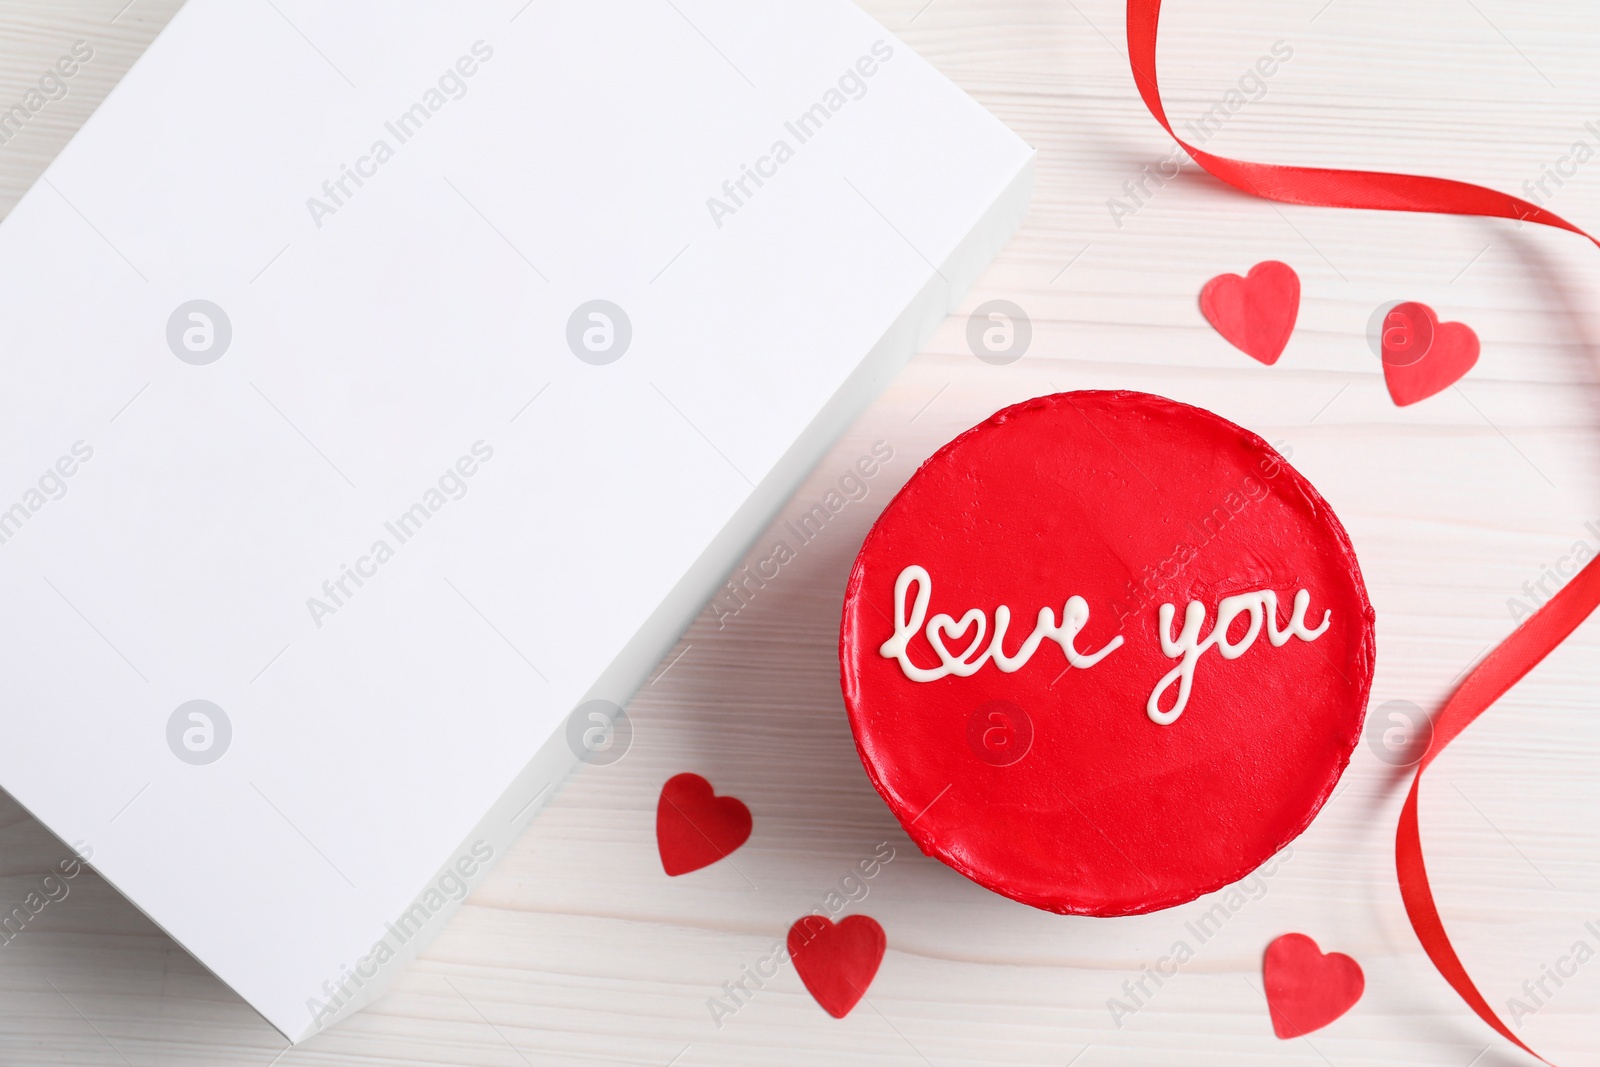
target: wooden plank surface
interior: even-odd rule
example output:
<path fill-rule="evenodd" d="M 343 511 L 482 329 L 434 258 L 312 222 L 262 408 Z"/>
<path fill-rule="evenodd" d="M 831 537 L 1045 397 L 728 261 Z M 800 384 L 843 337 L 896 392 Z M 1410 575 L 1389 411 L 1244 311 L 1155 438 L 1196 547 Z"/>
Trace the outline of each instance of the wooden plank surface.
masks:
<path fill-rule="evenodd" d="M 1061 919 L 1002 900 L 916 853 L 863 776 L 843 714 L 833 649 L 844 575 L 871 520 L 922 457 L 1002 404 L 1057 389 L 1128 386 L 1204 405 L 1283 444 L 1351 529 L 1380 618 L 1374 706 L 1399 699 L 1434 710 L 1463 670 L 1513 627 L 1511 605 L 1579 542 L 1600 551 L 1600 255 L 1575 237 L 1485 221 L 1280 208 L 1234 194 L 1192 169 L 1128 192 L 1173 151 L 1133 94 L 1117 0 L 868 0 L 866 8 L 1040 149 L 1038 189 L 1026 227 L 922 353 L 819 466 L 782 517 L 804 509 L 878 440 L 895 453 L 869 488 L 735 617 L 702 616 L 631 706 L 635 743 L 623 761 L 576 774 L 444 933 L 373 1008 L 295 1050 L 90 871 L 0 950 L 0 1063 L 249 1065 L 782 1064 L 1386 1064 L 1497 1067 L 1524 1062 L 1466 1010 L 1429 966 L 1405 920 L 1392 874 L 1392 837 L 1404 776 L 1363 745 L 1336 800 L 1193 960 L 1127 1018 L 1107 1008 L 1213 901 L 1124 920 Z M 1582 224 L 1600 225 L 1600 11 L 1586 4 L 1496 0 L 1170 2 L 1162 58 L 1171 112 L 1180 125 L 1206 114 L 1280 40 L 1293 52 L 1205 142 L 1209 150 L 1262 160 L 1405 170 L 1463 178 L 1518 192 L 1560 164 L 1547 205 Z M 1590 624 L 1443 757 L 1423 798 L 1424 831 L 1442 908 L 1470 968 L 1499 1007 L 1600 925 L 1600 625 Z M 174 0 L 0 0 L 0 109 L 22 96 L 79 39 L 96 53 L 56 99 L 0 149 L 0 208 L 14 204 L 180 4 Z M 851 909 L 879 919 L 891 946 L 866 1002 L 843 1021 L 825 1016 L 786 967 L 733 1014 L 716 1021 L 709 1004 L 885 841 L 895 854 Z M 1459 388 L 1404 411 L 1390 404 L 1366 333 L 1374 308 L 1392 299 L 1419 299 L 1479 332 L 1483 361 Z M 1349 1016 L 1307 1040 L 1277 1041 L 1259 990 L 1259 955 L 1274 935 L 1300 930 L 1362 962 L 1368 992 Z M 1305 284 L 1300 326 L 1281 363 L 1266 369 L 1226 346 L 1199 318 L 1195 296 L 1207 278 L 1269 257 L 1293 263 Z M 753 809 L 754 836 L 730 861 L 677 880 L 662 875 L 652 840 L 656 792 L 669 775 L 698 771 Z M 1564 1065 L 1600 1064 L 1600 962 L 1588 962 L 1554 991 L 1518 1033 Z M 66 849 L 0 794 L 0 906 L 22 902 Z M 995 296 L 1017 301 L 1034 323 L 1032 348 L 1017 364 L 991 367 L 966 349 L 965 312 Z M 238 922 L 294 923 L 294 914 L 239 915 Z M 75 773 L 64 737 L 60 774 Z"/>

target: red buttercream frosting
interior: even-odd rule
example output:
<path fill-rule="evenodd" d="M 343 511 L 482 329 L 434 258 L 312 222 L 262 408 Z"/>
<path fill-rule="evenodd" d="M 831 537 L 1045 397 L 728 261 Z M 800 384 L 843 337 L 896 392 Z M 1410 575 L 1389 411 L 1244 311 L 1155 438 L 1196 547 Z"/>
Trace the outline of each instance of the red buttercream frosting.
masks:
<path fill-rule="evenodd" d="M 878 790 L 921 849 L 996 892 L 1046 910 L 1105 916 L 1143 913 L 1180 904 L 1242 878 L 1299 836 L 1329 797 L 1360 736 L 1374 663 L 1373 613 L 1347 533 L 1317 491 L 1261 438 L 1205 410 L 1138 392 L 1082 391 L 1040 398 L 1007 408 L 944 446 L 916 472 L 873 527 L 856 561 L 845 598 L 840 645 L 844 695 L 860 756 Z M 1162 605 L 1172 605 L 1163 641 Z M 1230 620 L 1218 640 L 1219 613 Z"/>

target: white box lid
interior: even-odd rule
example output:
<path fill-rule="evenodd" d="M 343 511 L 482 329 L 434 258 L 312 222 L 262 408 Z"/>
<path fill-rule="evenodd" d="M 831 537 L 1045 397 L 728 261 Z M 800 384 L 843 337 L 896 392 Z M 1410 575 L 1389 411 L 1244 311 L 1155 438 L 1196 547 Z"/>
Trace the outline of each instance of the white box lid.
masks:
<path fill-rule="evenodd" d="M 191 0 L 0 229 L 0 591 L 1 709 L 0 783 L 67 842 L 83 842 L 100 872 L 291 1038 L 308 1031 L 309 1006 L 410 907 L 644 623 L 1023 168 L 1032 151 L 903 45 L 844 0 L 768 3 L 651 0 L 434 3 Z M 605 366 L 580 361 L 565 340 L 575 308 L 599 298 L 624 308 L 633 335 L 625 354 Z M 197 699 L 223 708 L 232 735 L 220 760 L 194 766 L 168 746 L 174 710 Z"/>

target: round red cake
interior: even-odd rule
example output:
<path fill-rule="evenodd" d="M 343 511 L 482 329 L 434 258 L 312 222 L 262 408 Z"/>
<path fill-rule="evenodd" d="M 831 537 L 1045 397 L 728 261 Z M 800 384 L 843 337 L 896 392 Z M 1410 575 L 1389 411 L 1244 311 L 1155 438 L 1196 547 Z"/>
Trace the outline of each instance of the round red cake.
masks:
<path fill-rule="evenodd" d="M 921 849 L 996 892 L 1054 912 L 1107 916 L 1143 913 L 1180 904 L 1243 878 L 1301 834 L 1330 795 L 1360 736 L 1374 663 L 1373 613 L 1348 535 L 1318 492 L 1261 438 L 1207 411 L 1147 394 L 1087 390 L 1040 398 L 1007 408 L 944 446 L 921 467 L 884 511 L 860 551 L 848 584 L 840 641 L 843 690 L 858 751 L 874 784 Z"/>

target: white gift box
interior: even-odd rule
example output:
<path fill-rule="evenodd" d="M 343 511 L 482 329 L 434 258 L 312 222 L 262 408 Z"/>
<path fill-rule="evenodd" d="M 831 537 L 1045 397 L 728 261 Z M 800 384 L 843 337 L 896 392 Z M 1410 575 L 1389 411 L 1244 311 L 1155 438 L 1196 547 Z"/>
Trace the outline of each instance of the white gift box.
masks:
<path fill-rule="evenodd" d="M 958 299 L 1022 218 L 1033 152 L 890 34 L 845 1 L 642 0 L 460 3 L 191 0 L 0 229 L 0 581 L 2 654 L 0 784 L 290 1039 L 299 1041 L 376 996 L 512 841 L 613 714 L 586 701 L 626 701 L 814 461 Z"/>

